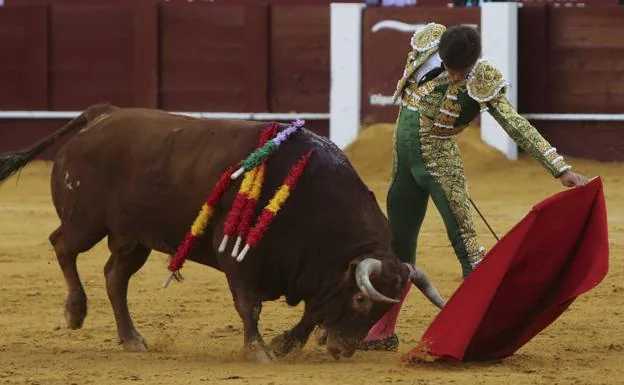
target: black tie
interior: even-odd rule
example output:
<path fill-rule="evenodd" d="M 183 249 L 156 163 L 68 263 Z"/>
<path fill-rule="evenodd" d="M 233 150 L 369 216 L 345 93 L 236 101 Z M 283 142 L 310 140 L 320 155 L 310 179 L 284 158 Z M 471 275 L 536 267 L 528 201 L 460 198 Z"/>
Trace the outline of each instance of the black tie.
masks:
<path fill-rule="evenodd" d="M 444 63 L 441 63 L 441 65 L 432 69 L 425 74 L 418 83 L 418 87 L 419 86 L 433 79 L 434 79 L 441 74 L 444 70 Z"/>

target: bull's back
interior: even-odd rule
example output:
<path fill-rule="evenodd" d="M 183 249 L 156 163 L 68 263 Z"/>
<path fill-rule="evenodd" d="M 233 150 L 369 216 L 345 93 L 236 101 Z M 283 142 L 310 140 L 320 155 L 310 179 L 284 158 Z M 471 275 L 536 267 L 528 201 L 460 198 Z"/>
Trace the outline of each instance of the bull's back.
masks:
<path fill-rule="evenodd" d="M 206 172 L 196 164 L 201 160 L 213 164 L 228 163 L 249 153 L 265 124 L 256 122 L 221 120 L 201 120 L 167 113 L 163 111 L 143 109 L 121 109 L 77 133 L 64 149 L 64 155 L 84 161 L 88 159 L 86 166 L 115 172 L 108 177 L 124 178 L 142 176 L 157 172 L 161 176 L 178 177 L 181 171 L 189 178 L 198 171 Z M 113 182 L 107 179 L 106 183 Z"/>
<path fill-rule="evenodd" d="M 173 254 L 198 213 L 203 202 L 227 167 L 235 165 L 255 149 L 261 132 L 267 123 L 256 122 L 192 119 L 155 110 L 121 109 L 76 134 L 59 153 L 53 176 L 54 197 L 59 216 L 77 231 L 88 229 L 101 233 L 114 233 L 137 241 L 152 249 Z M 349 245 L 375 242 L 375 238 L 388 236 L 384 216 L 343 153 L 331 141 L 304 130 L 291 138 L 270 158 L 258 207 L 260 211 L 283 181 L 292 165 L 311 148 L 316 151 L 306 170 L 306 176 L 298 183 L 297 192 L 289 197 L 287 207 L 280 212 L 263 241 L 276 263 L 285 259 L 280 250 L 288 250 L 291 271 L 296 271 L 297 260 L 291 253 L 298 249 L 305 250 L 307 242 L 314 242 L 317 249 L 323 244 L 323 253 L 340 253 L 340 249 Z M 240 177 L 223 197 L 213 216 L 214 225 L 222 223 L 240 183 Z M 209 246 L 199 248 L 198 254 L 213 253 Z M 203 242 L 210 242 L 212 233 L 209 228 Z M 284 247 L 285 240 L 290 240 L 288 247 Z M 281 264 L 281 268 L 288 272 L 288 267 Z"/>
<path fill-rule="evenodd" d="M 134 238 L 164 252 L 172 252 L 196 214 L 204 198 L 211 190 L 223 172 L 253 151 L 260 133 L 267 123 L 220 120 L 199 120 L 155 110 L 137 109 L 120 109 L 78 132 L 58 153 L 52 176 L 53 199 L 61 220 L 77 227 L 87 227 L 99 232 L 106 231 Z"/>

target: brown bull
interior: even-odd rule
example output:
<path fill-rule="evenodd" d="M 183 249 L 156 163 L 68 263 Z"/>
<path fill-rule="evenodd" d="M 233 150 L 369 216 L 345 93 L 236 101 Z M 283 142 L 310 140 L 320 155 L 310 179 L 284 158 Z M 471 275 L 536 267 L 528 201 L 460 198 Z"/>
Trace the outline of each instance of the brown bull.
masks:
<path fill-rule="evenodd" d="M 255 359 L 265 360 L 284 355 L 306 343 L 316 325 L 327 332 L 327 349 L 334 358 L 351 355 L 372 326 L 396 300 L 410 278 L 432 302 L 441 307 L 444 302 L 418 268 L 400 262 L 391 250 L 391 235 L 387 221 L 374 198 L 342 152 L 330 141 L 303 129 L 292 135 L 268 161 L 265 183 L 257 210 L 262 209 L 295 162 L 311 148 L 315 151 L 295 190 L 272 224 L 261 243 L 240 263 L 231 257 L 232 242 L 223 254 L 218 252 L 224 222 L 241 179 L 234 183 L 217 206 L 211 223 L 188 259 L 224 272 L 244 327 L 244 346 Z M 243 159 L 255 149 L 260 133 L 267 123 L 232 120 L 201 120 L 149 109 L 124 109 L 96 104 L 56 132 L 28 149 L 0 156 L 0 182 L 16 172 L 64 134 L 75 133 L 57 154 L 51 176 L 52 196 L 61 224 L 49 237 L 68 286 L 65 314 L 70 329 L 81 328 L 87 313 L 87 298 L 77 270 L 77 255 L 87 251 L 107 236 L 111 255 L 105 267 L 106 289 L 114 311 L 119 341 L 126 350 L 147 350 L 147 344 L 135 327 L 128 310 L 127 291 L 130 277 L 143 266 L 152 250 L 173 255 L 196 216 L 203 201 L 223 172 Z M 264 343 L 257 327 L 263 301 L 276 300 L 282 295 L 291 306 L 306 302 L 302 318 L 292 329 L 273 339 L 269 348 Z"/>

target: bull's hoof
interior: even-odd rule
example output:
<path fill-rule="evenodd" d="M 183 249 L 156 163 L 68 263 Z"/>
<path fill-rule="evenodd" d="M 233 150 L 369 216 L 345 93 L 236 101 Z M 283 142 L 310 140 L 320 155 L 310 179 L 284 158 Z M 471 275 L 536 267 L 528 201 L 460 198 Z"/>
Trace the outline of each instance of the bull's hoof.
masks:
<path fill-rule="evenodd" d="M 276 357 L 280 358 L 286 356 L 294 350 L 298 350 L 302 348 L 302 344 L 298 341 L 293 338 L 286 332 L 282 334 L 277 336 L 272 339 L 270 344 L 270 348 Z"/>
<path fill-rule="evenodd" d="M 64 311 L 64 315 L 68 328 L 73 329 L 78 329 L 82 328 L 85 319 L 87 314 L 87 299 L 84 291 L 71 291 L 68 295 L 65 305 Z"/>
<path fill-rule="evenodd" d="M 275 354 L 271 350 L 266 347 L 266 345 L 260 342 L 252 342 L 250 346 L 246 350 L 246 359 L 252 362 L 264 364 L 274 362 L 276 358 Z"/>
<path fill-rule="evenodd" d="M 147 342 L 138 332 L 134 331 L 133 333 L 133 337 L 128 339 L 120 340 L 120 342 L 125 352 L 136 352 L 134 353 L 143 352 L 148 352 L 148 346 Z"/>
<path fill-rule="evenodd" d="M 391 351 L 395 352 L 398 350 L 399 342 L 398 336 L 394 332 L 393 334 L 383 339 L 367 341 L 363 341 L 357 349 L 367 351 L 367 350 L 380 351 Z"/>

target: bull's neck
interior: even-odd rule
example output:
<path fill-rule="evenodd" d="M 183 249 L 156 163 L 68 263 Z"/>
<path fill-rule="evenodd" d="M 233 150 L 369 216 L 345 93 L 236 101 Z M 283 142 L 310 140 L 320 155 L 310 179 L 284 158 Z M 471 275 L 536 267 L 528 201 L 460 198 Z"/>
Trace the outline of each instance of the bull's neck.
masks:
<path fill-rule="evenodd" d="M 322 247 L 316 250 L 314 260 L 321 262 L 321 268 L 310 269 L 304 268 L 299 271 L 299 281 L 311 283 L 308 285 L 304 285 L 299 293 L 303 299 L 317 301 L 328 295 L 338 289 L 339 281 L 343 279 L 349 268 L 351 262 L 369 257 L 382 260 L 386 259 L 395 258 L 391 249 L 391 245 L 376 239 L 367 238 L 369 239 L 342 243 L 349 246 L 339 249 L 326 249 Z"/>

